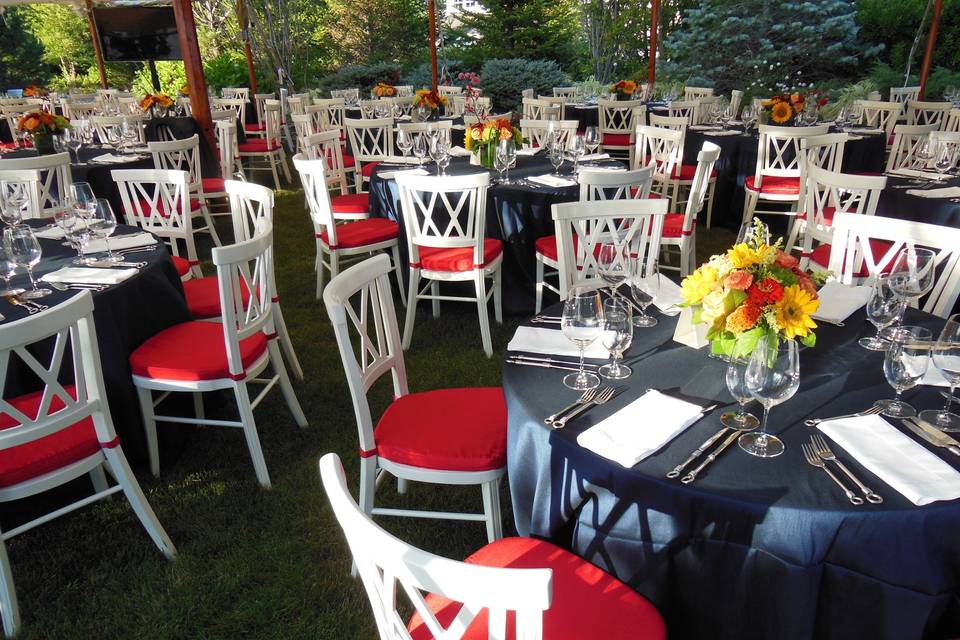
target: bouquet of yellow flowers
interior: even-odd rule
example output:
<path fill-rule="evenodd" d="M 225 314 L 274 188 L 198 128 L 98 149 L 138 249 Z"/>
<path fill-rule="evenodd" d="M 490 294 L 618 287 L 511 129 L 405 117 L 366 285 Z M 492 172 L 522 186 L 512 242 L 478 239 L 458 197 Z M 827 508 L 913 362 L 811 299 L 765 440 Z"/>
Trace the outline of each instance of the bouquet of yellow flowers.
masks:
<path fill-rule="evenodd" d="M 734 246 L 724 254 L 714 256 L 681 282 L 681 291 L 685 305 L 693 309 L 692 322 L 708 324 L 707 338 L 714 354 L 738 358 L 748 358 L 761 337 L 770 335 L 789 340 L 799 339 L 805 346 L 814 346 L 816 325 L 811 316 L 819 307 L 817 287 L 828 276 L 826 272 L 808 274 L 798 268 L 798 260 L 782 251 L 782 238 L 772 245 L 764 243 L 765 234 L 762 223 L 756 220 L 753 235 L 744 242 Z"/>
<path fill-rule="evenodd" d="M 161 93 L 156 94 L 146 94 L 139 104 L 141 108 L 145 111 L 155 108 L 166 109 L 170 109 L 175 105 L 174 100 L 165 94 Z"/>
<path fill-rule="evenodd" d="M 189 87 L 188 85 L 184 85 L 180 88 L 179 92 L 181 96 L 185 96 L 186 97 L 190 95 Z"/>
<path fill-rule="evenodd" d="M 44 97 L 48 95 L 46 90 L 36 85 L 29 85 L 23 89 L 23 93 L 22 94 L 24 98 L 37 98 Z"/>
<path fill-rule="evenodd" d="M 424 88 L 416 91 L 413 100 L 414 107 L 419 107 L 423 105 L 432 110 L 436 110 L 441 106 L 447 105 L 448 101 L 446 97 L 438 94 L 438 92 Z"/>
<path fill-rule="evenodd" d="M 392 97 L 396 95 L 396 90 L 394 86 L 388 83 L 384 82 L 378 82 L 375 86 L 373 90 L 374 94 L 378 97 Z"/>
<path fill-rule="evenodd" d="M 61 133 L 70 127 L 70 121 L 62 116 L 49 113 L 45 111 L 37 111 L 24 114 L 18 122 L 17 129 L 22 132 L 26 132 L 32 136 L 48 134 L 57 134 Z"/>
<path fill-rule="evenodd" d="M 514 126 L 510 120 L 503 118 L 483 121 L 470 126 L 465 137 L 464 145 L 466 149 L 472 151 L 475 155 L 479 155 L 481 166 L 493 167 L 499 141 L 512 139 L 517 148 L 523 143 L 523 136 L 520 129 Z"/>
<path fill-rule="evenodd" d="M 763 102 L 762 107 L 768 113 L 770 121 L 777 125 L 788 126 L 794 122 L 796 117 L 804 111 L 809 101 L 814 101 L 818 110 L 829 102 L 818 89 L 804 92 L 796 92 L 774 96 L 773 98 Z"/>
<path fill-rule="evenodd" d="M 617 95 L 619 98 L 628 99 L 632 97 L 637 91 L 639 87 L 638 83 L 633 80 L 622 80 L 610 86 L 610 92 Z"/>

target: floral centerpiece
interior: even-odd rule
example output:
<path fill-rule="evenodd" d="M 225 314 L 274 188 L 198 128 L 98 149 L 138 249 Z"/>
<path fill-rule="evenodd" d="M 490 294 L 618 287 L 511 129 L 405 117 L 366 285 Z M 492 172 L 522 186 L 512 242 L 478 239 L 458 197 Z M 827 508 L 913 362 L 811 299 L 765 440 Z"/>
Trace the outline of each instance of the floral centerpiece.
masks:
<path fill-rule="evenodd" d="M 27 98 L 41 98 L 47 96 L 48 92 L 43 88 L 36 85 L 29 85 L 23 89 L 22 97 Z"/>
<path fill-rule="evenodd" d="M 471 114 L 481 118 L 485 116 L 485 109 L 480 106 L 478 100 L 482 93 L 478 86 L 480 82 L 480 78 L 478 74 L 471 72 L 460 72 L 457 77 L 460 81 L 466 82 L 463 89 L 464 105 L 464 114 Z"/>
<path fill-rule="evenodd" d="M 386 82 L 378 82 L 373 89 L 374 95 L 378 97 L 394 97 L 396 94 L 396 88 L 392 85 Z"/>
<path fill-rule="evenodd" d="M 179 90 L 179 94 L 184 97 L 188 97 L 190 94 L 189 86 L 187 85 L 183 85 Z"/>
<path fill-rule="evenodd" d="M 54 153 L 53 136 L 63 133 L 70 125 L 69 120 L 62 116 L 43 111 L 35 111 L 24 114 L 17 123 L 17 130 L 30 135 L 35 149 L 41 154 Z"/>
<path fill-rule="evenodd" d="M 633 80 L 621 80 L 610 87 L 610 92 L 616 96 L 618 100 L 631 100 L 639 87 L 638 83 Z"/>
<path fill-rule="evenodd" d="M 523 142 L 523 137 L 520 129 L 514 126 L 510 120 L 502 118 L 500 119 L 482 121 L 470 126 L 468 132 L 465 136 L 465 148 L 471 151 L 474 158 L 478 158 L 481 165 L 490 168 L 494 166 L 499 143 L 503 140 L 512 140 L 518 148 Z"/>
<path fill-rule="evenodd" d="M 142 109 L 152 115 L 156 115 L 156 110 L 161 109 L 165 111 L 173 108 L 175 104 L 174 100 L 165 94 L 161 93 L 155 94 L 146 94 L 141 100 L 139 104 Z"/>
<path fill-rule="evenodd" d="M 448 102 L 447 98 L 441 95 L 436 91 L 424 88 L 416 91 L 412 101 L 415 108 L 419 109 L 422 107 L 428 109 L 430 112 L 429 120 L 437 120 L 439 116 L 439 110 L 440 106 L 446 106 Z"/>
<path fill-rule="evenodd" d="M 778 126 L 800 125 L 801 115 L 812 101 L 817 110 L 826 105 L 828 101 L 818 89 L 804 92 L 796 92 L 778 95 L 764 102 L 762 106 L 764 111 L 767 115 L 769 121 Z"/>
<path fill-rule="evenodd" d="M 714 256 L 681 282 L 681 290 L 685 305 L 693 310 L 692 322 L 708 325 L 706 337 L 714 354 L 736 358 L 748 358 L 761 337 L 774 335 L 786 340 L 799 339 L 805 346 L 814 346 L 816 339 L 814 331 L 817 326 L 811 316 L 819 307 L 817 287 L 829 275 L 825 272 L 809 274 L 798 268 L 798 260 L 782 251 L 782 238 L 772 245 L 766 244 L 764 226 L 757 220 L 751 237 L 729 249 L 725 254 Z"/>

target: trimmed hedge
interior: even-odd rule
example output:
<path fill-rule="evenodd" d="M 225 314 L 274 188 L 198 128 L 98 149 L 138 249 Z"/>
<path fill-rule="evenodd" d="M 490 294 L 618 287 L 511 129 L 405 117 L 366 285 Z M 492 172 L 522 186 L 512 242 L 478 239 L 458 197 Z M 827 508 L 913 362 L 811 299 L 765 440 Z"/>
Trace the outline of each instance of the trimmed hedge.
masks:
<path fill-rule="evenodd" d="M 532 60 L 521 58 L 513 59 L 495 59 L 487 61 L 483 66 L 480 73 L 481 81 L 480 85 L 485 95 L 491 98 L 494 112 L 519 111 L 521 107 L 522 89 L 533 89 L 535 94 L 552 95 L 552 88 L 556 86 L 568 86 L 569 78 L 555 62 L 547 60 Z"/>
<path fill-rule="evenodd" d="M 314 85 L 323 97 L 329 97 L 329 91 L 338 89 L 359 88 L 361 97 L 369 96 L 369 92 L 378 82 L 385 81 L 395 84 L 399 83 L 400 73 L 400 67 L 392 63 L 379 63 L 370 65 L 347 65 L 334 72 L 320 78 Z"/>

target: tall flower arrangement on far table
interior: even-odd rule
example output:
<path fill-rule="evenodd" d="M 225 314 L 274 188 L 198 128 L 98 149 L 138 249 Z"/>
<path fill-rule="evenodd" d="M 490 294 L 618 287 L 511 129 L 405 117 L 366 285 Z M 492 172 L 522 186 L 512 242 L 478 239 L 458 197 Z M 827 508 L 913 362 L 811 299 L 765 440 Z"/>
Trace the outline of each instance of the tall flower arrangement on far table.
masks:
<path fill-rule="evenodd" d="M 61 134 L 71 125 L 65 117 L 40 110 L 26 113 L 20 118 L 16 127 L 18 131 L 30 135 L 34 147 L 39 153 L 44 154 L 53 152 L 54 148 L 52 136 Z"/>
<path fill-rule="evenodd" d="M 627 79 L 628 80 L 621 80 L 610 87 L 610 92 L 618 97 L 616 99 L 623 100 L 627 100 L 632 99 L 639 87 L 638 83 L 636 81 Z"/>
<path fill-rule="evenodd" d="M 795 92 L 776 96 L 764 102 L 762 106 L 772 124 L 780 126 L 788 126 L 799 123 L 799 117 L 804 111 L 810 101 L 814 101 L 818 110 L 829 102 L 818 89 L 802 92 Z"/>
<path fill-rule="evenodd" d="M 159 109 L 166 110 L 173 108 L 175 104 L 174 100 L 167 95 L 162 93 L 155 94 L 146 94 L 141 100 L 139 104 L 144 111 L 153 114 Z"/>
<path fill-rule="evenodd" d="M 396 88 L 392 84 L 385 82 L 378 82 L 373 89 L 374 94 L 378 97 L 394 97 L 396 94 Z"/>
<path fill-rule="evenodd" d="M 465 137 L 465 148 L 478 157 L 482 166 L 493 167 L 499 143 L 503 140 L 512 140 L 518 148 L 523 142 L 523 136 L 520 129 L 514 126 L 510 120 L 503 118 L 483 121 L 470 126 Z"/>
<path fill-rule="evenodd" d="M 425 107 L 430 110 L 430 118 L 435 119 L 439 116 L 439 107 L 448 105 L 448 99 L 440 94 L 436 91 L 424 88 L 416 91 L 412 101 L 415 108 Z"/>

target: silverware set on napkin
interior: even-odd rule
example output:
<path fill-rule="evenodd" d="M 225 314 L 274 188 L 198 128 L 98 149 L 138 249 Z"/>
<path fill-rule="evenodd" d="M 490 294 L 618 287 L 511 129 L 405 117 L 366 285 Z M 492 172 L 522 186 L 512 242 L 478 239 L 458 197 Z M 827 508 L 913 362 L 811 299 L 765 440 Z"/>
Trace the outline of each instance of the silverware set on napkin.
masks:
<path fill-rule="evenodd" d="M 568 421 L 579 415 L 594 406 L 598 406 L 604 404 L 614 397 L 616 391 L 614 387 L 607 386 L 592 389 L 585 391 L 579 399 L 544 419 L 545 424 L 555 429 L 562 429 Z"/>
<path fill-rule="evenodd" d="M 928 422 L 917 417 L 908 417 L 900 421 L 913 433 L 934 446 L 948 450 L 952 454 L 960 456 L 960 444 L 953 438 L 935 427 Z"/>
<path fill-rule="evenodd" d="M 851 504 L 858 505 L 864 504 L 865 499 L 872 504 L 879 504 L 883 502 L 883 498 L 861 482 L 836 456 L 832 451 L 823 436 L 815 434 L 810 437 L 810 443 L 802 443 L 802 449 L 807 463 L 824 471 L 844 492 Z M 845 485 L 843 481 L 834 473 L 827 464 L 831 462 L 851 480 L 863 494 L 862 498 Z"/>

